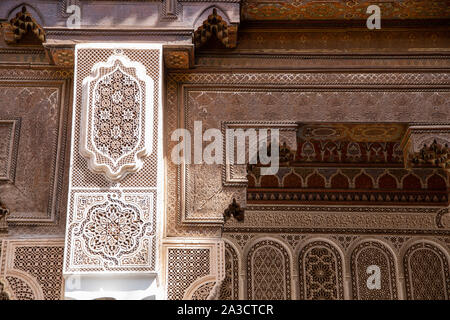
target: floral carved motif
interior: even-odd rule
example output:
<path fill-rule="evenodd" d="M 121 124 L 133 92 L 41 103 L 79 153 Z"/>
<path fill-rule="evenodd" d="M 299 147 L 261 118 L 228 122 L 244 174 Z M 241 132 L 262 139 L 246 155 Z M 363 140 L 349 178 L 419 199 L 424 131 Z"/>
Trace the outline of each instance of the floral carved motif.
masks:
<path fill-rule="evenodd" d="M 142 159 L 150 154 L 152 147 L 151 143 L 153 131 L 152 124 L 153 120 L 152 101 L 153 81 L 146 73 L 145 68 L 140 62 L 134 62 L 119 53 L 110 57 L 106 63 L 100 62 L 91 69 L 91 76 L 83 80 L 83 107 L 82 122 L 85 127 L 82 131 L 80 151 L 84 157 L 88 159 L 89 168 L 96 173 L 103 173 L 108 180 L 115 181 L 121 180 L 126 174 L 137 171 L 143 166 Z"/>
<path fill-rule="evenodd" d="M 141 226 L 142 222 L 139 217 L 139 212 L 133 206 L 125 205 L 119 202 L 107 203 L 102 207 L 95 207 L 90 210 L 88 223 L 84 226 L 84 234 L 88 239 L 87 243 L 89 248 L 94 252 L 99 253 L 103 253 L 108 256 L 116 256 L 133 250 L 136 245 L 136 237 L 141 231 Z"/>
<path fill-rule="evenodd" d="M 69 228 L 75 249 L 69 256 L 71 265 L 67 270 L 74 271 L 90 271 L 109 270 L 122 271 L 126 270 L 141 271 L 153 271 L 155 264 L 155 231 L 154 198 L 153 194 L 125 194 L 120 198 L 113 194 L 98 193 L 90 195 L 81 194 L 76 196 L 75 204 L 76 216 L 71 219 Z"/>

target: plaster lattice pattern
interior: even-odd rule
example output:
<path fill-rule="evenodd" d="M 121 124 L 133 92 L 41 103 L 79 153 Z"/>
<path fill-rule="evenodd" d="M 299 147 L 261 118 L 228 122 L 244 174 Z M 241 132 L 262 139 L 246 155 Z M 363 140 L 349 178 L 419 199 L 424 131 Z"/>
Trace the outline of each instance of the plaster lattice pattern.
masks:
<path fill-rule="evenodd" d="M 352 253 L 351 258 L 352 285 L 353 299 L 360 300 L 394 300 L 398 299 L 396 280 L 396 271 L 393 257 L 390 251 L 383 245 L 377 242 L 364 242 L 355 248 Z M 367 273 L 367 268 L 372 265 L 377 265 L 380 269 L 380 289 L 370 290 L 367 285 L 367 279 L 371 275 Z"/>
<path fill-rule="evenodd" d="M 142 168 L 143 158 L 151 153 L 153 134 L 153 113 L 157 114 L 158 107 L 153 105 L 152 92 L 156 91 L 152 78 L 147 75 L 145 66 L 140 61 L 132 61 L 117 48 L 107 61 L 100 62 L 93 67 L 89 77 L 83 79 L 83 106 L 81 116 L 80 150 L 82 154 L 88 161 L 89 168 L 93 173 L 103 173 L 108 180 L 116 182 L 123 179 L 127 174 L 138 171 Z M 150 68 L 158 68 L 158 66 L 150 66 Z"/>
<path fill-rule="evenodd" d="M 186 289 L 197 279 L 210 273 L 210 249 L 188 249 L 168 248 L 168 268 L 167 289 L 168 299 L 175 300 L 179 300 L 183 299 Z"/>
<path fill-rule="evenodd" d="M 412 246 L 406 251 L 403 262 L 404 266 L 406 289 L 406 295 L 407 299 L 420 300 L 448 300 L 450 297 L 450 281 L 449 262 L 447 257 L 440 249 L 433 245 L 428 243 L 419 243 Z"/>
<path fill-rule="evenodd" d="M 19 300 L 35 300 L 35 297 L 32 290 L 28 284 L 24 281 L 16 277 L 8 276 L 6 278 L 10 286 L 14 293 L 16 299 Z"/>
<path fill-rule="evenodd" d="M 193 294 L 191 298 L 191 300 L 207 300 L 208 297 L 211 291 L 215 284 L 215 282 L 208 282 L 208 283 L 201 285 Z"/>
<path fill-rule="evenodd" d="M 101 78 L 97 84 L 94 94 L 95 107 L 94 112 L 95 116 L 94 121 L 94 139 L 95 147 L 103 154 L 117 162 L 119 158 L 131 151 L 136 146 L 138 139 L 140 111 L 139 105 L 141 98 L 138 83 L 131 76 L 126 74 L 119 68 L 116 71 Z"/>
<path fill-rule="evenodd" d="M 14 268 L 28 273 L 34 277 L 41 286 L 44 297 L 47 300 L 57 300 L 61 299 L 62 280 L 62 269 L 64 248 L 54 246 L 50 247 L 38 246 L 25 246 L 21 247 L 17 247 L 15 251 L 14 262 Z"/>
<path fill-rule="evenodd" d="M 309 244 L 304 247 L 300 253 L 299 258 L 299 274 L 300 298 L 308 300 L 336 300 L 343 299 L 343 274 L 341 257 L 338 252 L 333 246 L 326 242 L 318 241 Z"/>
<path fill-rule="evenodd" d="M 93 252 L 103 254 L 110 257 L 114 257 L 132 251 L 136 245 L 135 241 L 136 236 L 140 234 L 142 228 L 138 210 L 132 206 L 127 206 L 120 202 L 113 202 L 109 199 L 111 201 L 99 206 L 90 209 L 89 216 L 83 230 L 88 244 L 88 248 Z"/>
<path fill-rule="evenodd" d="M 250 250 L 247 257 L 247 291 L 248 299 L 252 300 L 283 300 L 291 298 L 290 282 L 291 277 L 290 272 L 290 260 L 287 252 L 285 248 L 277 242 L 269 240 L 263 240 L 254 245 Z"/>

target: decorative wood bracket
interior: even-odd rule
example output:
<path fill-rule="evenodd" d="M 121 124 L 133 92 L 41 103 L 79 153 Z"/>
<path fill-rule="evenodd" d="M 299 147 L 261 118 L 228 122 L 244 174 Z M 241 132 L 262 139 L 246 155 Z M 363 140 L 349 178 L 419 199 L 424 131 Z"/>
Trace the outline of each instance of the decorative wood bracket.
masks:
<path fill-rule="evenodd" d="M 14 44 L 19 42 L 29 32 L 33 33 L 36 37 L 41 43 L 45 42 L 45 34 L 44 30 L 36 21 L 27 10 L 25 6 L 23 6 L 20 12 L 17 13 L 15 18 L 11 19 L 9 24 L 4 24 L 4 38 L 6 43 L 10 44 Z"/>
<path fill-rule="evenodd" d="M 67 68 L 74 68 L 74 45 L 67 45 L 59 46 L 45 44 L 44 47 L 48 58 L 51 63 L 60 67 Z"/>
<path fill-rule="evenodd" d="M 192 45 L 165 45 L 163 51 L 164 62 L 164 66 L 169 69 L 188 69 L 194 67 L 194 49 Z"/>
<path fill-rule="evenodd" d="M 217 9 L 214 8 L 212 14 L 208 16 L 208 19 L 204 21 L 202 25 L 195 31 L 194 36 L 194 42 L 196 47 L 199 48 L 203 46 L 212 39 L 215 38 L 226 48 L 232 48 L 236 47 L 237 41 L 237 26 L 227 24 L 220 15 L 217 14 Z"/>
<path fill-rule="evenodd" d="M 224 212 L 225 221 L 226 220 L 227 220 L 232 216 L 238 221 L 243 221 L 244 219 L 245 210 L 241 208 L 239 204 L 237 203 L 235 198 L 233 198 L 233 200 L 231 204 L 229 206 Z"/>

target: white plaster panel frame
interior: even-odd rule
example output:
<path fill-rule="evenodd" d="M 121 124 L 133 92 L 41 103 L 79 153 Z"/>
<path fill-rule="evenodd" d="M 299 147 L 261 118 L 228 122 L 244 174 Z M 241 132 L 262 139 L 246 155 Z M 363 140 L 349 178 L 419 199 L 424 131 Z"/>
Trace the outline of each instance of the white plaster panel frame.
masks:
<path fill-rule="evenodd" d="M 162 43 L 84 43 L 75 46 L 75 63 L 71 153 L 69 177 L 69 190 L 63 274 L 67 285 L 71 283 L 71 279 L 79 277 L 81 284 L 80 288 L 66 288 L 64 297 L 72 299 L 91 299 L 103 297 L 105 293 L 101 292 L 100 287 L 104 286 L 110 297 L 121 299 L 129 299 L 159 297 L 159 278 L 160 267 L 159 248 L 162 235 L 162 220 L 164 189 L 164 164 L 162 154 L 162 142 L 160 138 L 162 131 L 162 106 L 161 102 L 162 76 Z M 130 73 L 142 90 L 136 97 L 142 98 L 141 105 L 146 107 L 146 114 L 141 113 L 141 123 L 148 122 L 141 131 L 132 158 L 136 170 L 130 175 L 130 170 L 115 177 L 107 177 L 105 171 L 100 174 L 94 173 L 87 165 L 85 157 L 87 152 L 83 153 L 82 141 L 92 143 L 84 130 L 90 115 L 86 103 L 87 95 L 83 93 L 83 80 L 104 75 L 116 70 L 116 66 L 120 66 L 122 74 Z M 87 216 L 91 217 L 94 209 L 105 209 L 112 203 L 116 203 L 118 211 L 127 211 L 136 226 L 140 225 L 138 232 L 133 232 L 131 244 L 121 252 L 111 251 L 106 254 L 100 250 L 91 251 L 75 264 L 73 258 L 77 250 L 86 253 L 89 239 L 85 238 L 83 234 L 89 223 Z M 88 84 L 92 94 L 95 84 L 86 80 L 84 85 Z M 105 64 L 110 67 L 109 71 L 101 71 Z M 137 160 L 141 161 L 142 170 L 138 169 Z M 110 258 L 118 259 L 117 265 Z M 95 237 L 97 232 L 88 231 Z M 124 241 L 129 241 L 128 237 L 123 237 Z M 104 217 L 112 218 L 111 214 Z M 117 163 L 128 157 L 122 158 Z"/>
<path fill-rule="evenodd" d="M 153 104 L 152 102 L 154 82 L 146 73 L 145 67 L 140 62 L 132 61 L 128 58 L 119 54 L 110 56 L 107 62 L 99 62 L 92 68 L 90 77 L 83 79 L 83 100 L 81 122 L 82 128 L 81 128 L 80 151 L 86 158 L 88 162 L 89 169 L 96 173 L 103 173 L 108 180 L 115 181 L 121 180 L 126 174 L 138 171 L 143 165 L 142 158 L 151 154 L 152 150 L 153 116 Z M 137 78 L 145 83 L 144 90 L 138 86 L 139 92 L 137 98 L 139 106 L 140 117 L 138 125 L 139 134 L 138 141 L 133 149 L 121 155 L 118 159 L 114 159 L 100 151 L 95 146 L 93 134 L 95 109 L 94 105 L 94 95 L 98 87 L 99 82 L 106 77 L 119 70 L 123 72 L 122 68 L 117 64 L 118 60 L 124 67 L 135 69 Z M 133 156 L 131 161 L 119 164 L 123 158 L 130 158 L 126 156 Z M 103 157 L 111 163 L 102 163 Z M 132 75 L 127 75 L 132 79 L 131 81 L 137 82 Z M 108 74 L 101 76 L 104 70 L 108 70 Z M 146 99 L 142 102 L 142 96 Z"/>

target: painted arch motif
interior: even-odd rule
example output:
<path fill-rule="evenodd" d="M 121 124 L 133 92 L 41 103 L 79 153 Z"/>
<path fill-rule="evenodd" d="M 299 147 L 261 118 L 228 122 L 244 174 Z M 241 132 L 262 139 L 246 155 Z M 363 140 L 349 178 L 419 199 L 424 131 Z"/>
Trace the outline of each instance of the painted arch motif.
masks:
<path fill-rule="evenodd" d="M 291 287 L 290 258 L 288 252 L 280 243 L 270 240 L 263 240 L 252 246 L 247 255 L 247 298 L 250 300 L 287 300 L 291 299 Z"/>
<path fill-rule="evenodd" d="M 409 300 L 446 300 L 450 299 L 450 279 L 449 264 L 447 256 L 437 247 L 429 243 L 423 242 L 412 245 L 406 252 L 403 259 L 404 272 L 405 274 L 406 298 Z"/>
<path fill-rule="evenodd" d="M 352 283 L 352 297 L 356 300 L 397 300 L 398 296 L 396 282 L 396 272 L 394 258 L 392 254 L 385 245 L 375 241 L 365 241 L 353 249 L 350 260 Z M 378 266 L 380 273 L 380 288 L 369 288 L 367 283 L 371 274 L 369 267 Z"/>
<path fill-rule="evenodd" d="M 298 263 L 299 271 L 299 298 L 303 300 L 339 300 L 344 299 L 343 288 L 343 269 L 341 256 L 335 247 L 327 242 L 323 241 L 315 241 L 308 244 L 300 251 Z"/>

